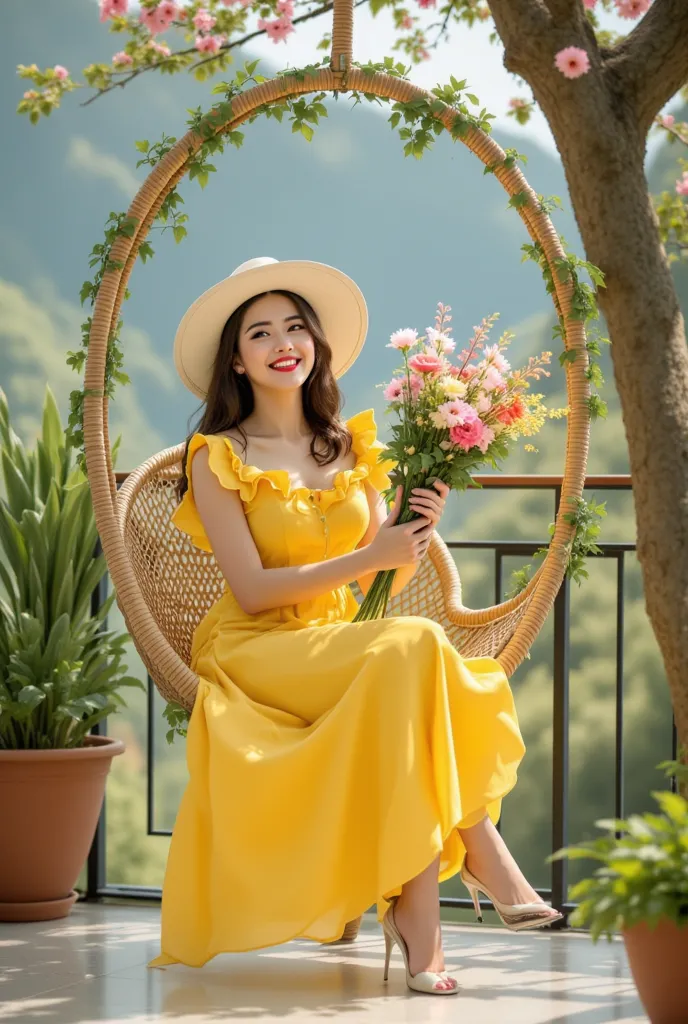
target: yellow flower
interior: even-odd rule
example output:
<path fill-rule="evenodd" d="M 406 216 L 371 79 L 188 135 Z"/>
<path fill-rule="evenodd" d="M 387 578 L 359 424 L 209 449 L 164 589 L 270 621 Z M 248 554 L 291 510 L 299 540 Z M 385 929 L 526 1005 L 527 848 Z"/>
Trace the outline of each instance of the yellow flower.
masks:
<path fill-rule="evenodd" d="M 422 426 L 424 422 L 424 421 L 422 416 L 418 416 L 416 419 L 416 423 L 418 426 Z"/>
<path fill-rule="evenodd" d="M 450 453 L 445 456 L 445 461 L 449 462 L 453 460 L 454 458 L 454 453 Z"/>
<path fill-rule="evenodd" d="M 415 454 L 416 450 L 415 446 L 411 446 L 404 449 L 405 453 L 411 456 Z"/>
<path fill-rule="evenodd" d="M 447 424 L 444 418 L 441 413 L 435 411 L 430 414 L 430 420 L 433 426 L 438 429 L 446 429 Z"/>
<path fill-rule="evenodd" d="M 463 397 L 467 391 L 467 386 L 465 382 L 450 376 L 443 376 L 439 382 L 441 387 L 446 396 L 453 397 Z"/>

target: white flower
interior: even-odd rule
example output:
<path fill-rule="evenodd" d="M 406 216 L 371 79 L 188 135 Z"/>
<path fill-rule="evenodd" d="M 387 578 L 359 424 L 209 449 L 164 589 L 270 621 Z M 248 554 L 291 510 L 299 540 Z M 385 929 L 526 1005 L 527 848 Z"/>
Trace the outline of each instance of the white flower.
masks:
<path fill-rule="evenodd" d="M 393 333 L 390 338 L 390 343 L 386 346 L 402 350 L 406 350 L 412 347 L 416 344 L 418 336 L 417 331 L 410 328 L 406 328 Z"/>
<path fill-rule="evenodd" d="M 448 354 L 454 351 L 455 347 L 455 343 L 446 333 L 438 331 L 435 328 L 429 327 L 426 330 L 426 338 L 428 345 L 434 346 L 436 349 L 440 349 L 443 354 Z"/>
<path fill-rule="evenodd" d="M 447 429 L 447 423 L 443 415 L 439 411 L 435 411 L 430 414 L 430 419 L 434 427 L 438 429 Z"/>
<path fill-rule="evenodd" d="M 444 393 L 449 397 L 463 397 L 467 391 L 467 384 L 463 381 L 449 375 L 441 378 L 439 383 Z"/>

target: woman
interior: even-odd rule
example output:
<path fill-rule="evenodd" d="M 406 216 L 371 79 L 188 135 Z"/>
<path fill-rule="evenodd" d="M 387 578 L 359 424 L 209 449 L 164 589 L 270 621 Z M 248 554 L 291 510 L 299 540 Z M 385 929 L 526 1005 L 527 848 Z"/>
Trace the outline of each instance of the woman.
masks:
<path fill-rule="evenodd" d="M 220 952 L 245 951 L 304 937 L 323 942 L 339 939 L 345 926 L 378 900 L 388 956 L 395 941 L 403 953 L 408 987 L 438 995 L 455 994 L 459 985 L 445 971 L 441 940 L 438 883 L 460 870 L 479 913 L 478 890 L 489 896 L 510 928 L 538 927 L 562 916 L 536 897 L 494 827 L 503 797 L 513 786 L 524 749 L 508 681 L 497 661 L 487 658 L 461 659 L 438 624 L 422 617 L 406 617 L 351 623 L 358 607 L 348 584 L 355 579 L 365 593 L 378 570 L 396 568 L 395 594 L 411 580 L 442 514 L 448 490 L 443 483 L 413 492 L 411 505 L 421 516 L 409 525 L 397 525 L 400 491 L 389 516 L 382 497 L 393 462 L 382 462 L 372 410 L 340 420 L 341 395 L 335 379 L 351 366 L 364 342 L 368 318 L 363 297 L 350 278 L 320 263 L 251 260 L 198 299 L 183 318 L 175 342 L 175 363 L 185 385 L 206 402 L 199 428 L 189 440 L 174 524 L 204 550 L 212 551 L 228 587 L 194 632 L 191 665 L 201 679 L 186 741 L 190 779 L 178 812 L 165 878 L 162 914 L 162 954 L 153 965 L 181 962 L 198 967 Z"/>

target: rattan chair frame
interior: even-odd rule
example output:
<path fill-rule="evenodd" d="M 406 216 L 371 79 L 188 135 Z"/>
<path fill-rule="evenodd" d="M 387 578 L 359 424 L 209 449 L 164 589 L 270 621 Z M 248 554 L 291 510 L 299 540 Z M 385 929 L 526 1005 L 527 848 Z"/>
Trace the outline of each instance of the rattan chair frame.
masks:
<path fill-rule="evenodd" d="M 108 429 L 108 403 L 104 391 L 107 346 L 119 319 L 121 307 L 135 260 L 166 195 L 181 180 L 205 138 L 190 130 L 153 169 L 132 202 L 127 215 L 138 225 L 132 235 L 117 237 L 94 306 L 85 373 L 84 426 L 85 455 L 97 526 L 119 605 L 135 645 L 162 696 L 191 710 L 199 681 L 166 634 L 166 630 L 153 613 L 140 582 L 151 562 L 134 565 L 130 550 L 134 506 L 152 480 L 172 482 L 179 472 L 183 445 L 159 453 L 131 474 L 118 495 L 111 459 Z M 517 165 L 505 167 L 505 151 L 488 135 L 472 125 L 461 140 L 493 173 L 508 195 L 526 194 L 529 201 L 517 208 L 532 240 L 539 243 L 552 273 L 555 301 L 564 318 L 566 350 L 576 350 L 576 359 L 565 363 L 568 409 L 567 445 L 560 504 L 546 558 L 525 589 L 513 599 L 476 611 L 462 605 L 460 581 L 454 562 L 442 541 L 436 536 L 427 555 L 442 593 L 443 620 L 463 653 L 492 651 L 509 677 L 524 659 L 547 616 L 564 577 L 574 528 L 565 518 L 571 499 L 582 495 L 589 442 L 588 365 L 584 322 L 576 318 L 572 308 L 573 282 L 560 280 L 555 263 L 566 255 L 552 223 Z M 232 101 L 232 119 L 216 127 L 219 133 L 235 129 L 266 104 L 313 92 L 355 91 L 402 102 L 435 97 L 407 81 L 384 74 L 368 74 L 352 67 L 353 0 L 335 0 L 331 66 L 313 74 L 282 76 L 247 90 Z M 391 614 L 408 614 L 423 597 L 412 589 L 391 603 Z M 437 118 L 450 131 L 454 113 L 448 106 Z"/>

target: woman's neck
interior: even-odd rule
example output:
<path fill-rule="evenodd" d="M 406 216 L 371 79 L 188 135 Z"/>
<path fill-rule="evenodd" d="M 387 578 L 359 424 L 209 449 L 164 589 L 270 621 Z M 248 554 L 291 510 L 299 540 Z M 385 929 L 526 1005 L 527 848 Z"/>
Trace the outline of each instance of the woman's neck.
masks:
<path fill-rule="evenodd" d="M 289 442 L 298 442 L 312 433 L 304 414 L 301 390 L 285 392 L 276 391 L 264 392 L 255 389 L 254 394 L 254 410 L 242 425 L 249 436 L 266 439 L 279 439 Z"/>

